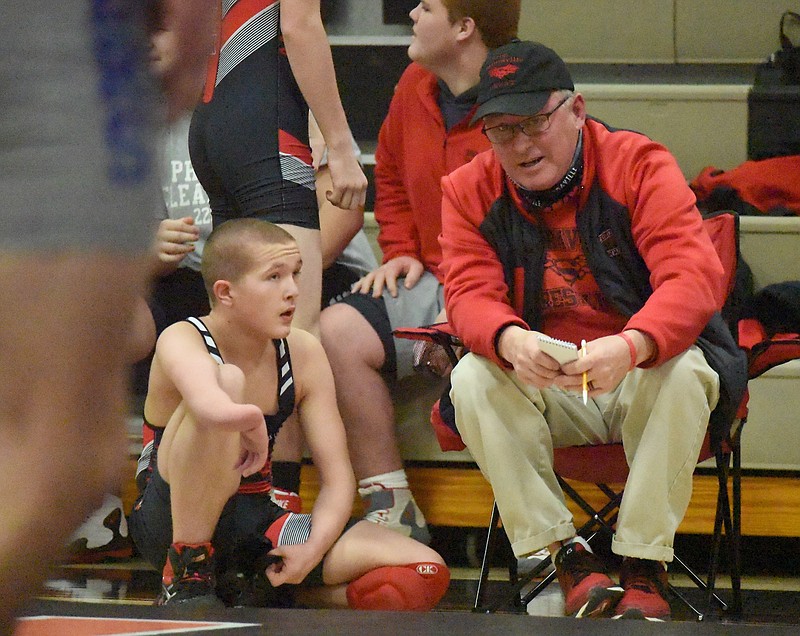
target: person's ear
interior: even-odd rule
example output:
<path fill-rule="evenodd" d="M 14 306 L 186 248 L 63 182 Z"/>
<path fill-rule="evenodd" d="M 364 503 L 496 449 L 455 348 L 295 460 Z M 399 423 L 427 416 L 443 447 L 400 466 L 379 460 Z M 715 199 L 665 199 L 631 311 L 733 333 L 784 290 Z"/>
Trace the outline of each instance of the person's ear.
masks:
<path fill-rule="evenodd" d="M 587 114 L 585 101 L 581 93 L 575 93 L 570 109 L 576 120 L 576 128 L 582 128 L 585 122 Z"/>
<path fill-rule="evenodd" d="M 464 41 L 473 36 L 477 30 L 474 20 L 470 17 L 463 17 L 456 21 L 456 26 L 458 27 L 457 40 Z"/>
<path fill-rule="evenodd" d="M 233 298 L 232 296 L 231 283 L 228 281 L 220 279 L 215 282 L 212 287 L 213 293 L 219 304 L 230 306 Z"/>

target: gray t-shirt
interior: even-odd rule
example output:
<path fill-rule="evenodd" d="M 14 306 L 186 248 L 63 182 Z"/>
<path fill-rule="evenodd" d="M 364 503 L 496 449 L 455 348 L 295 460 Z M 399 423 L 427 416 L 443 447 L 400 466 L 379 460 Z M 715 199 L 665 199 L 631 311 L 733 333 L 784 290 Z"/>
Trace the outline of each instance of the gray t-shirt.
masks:
<path fill-rule="evenodd" d="M 161 178 L 164 200 L 164 206 L 159 206 L 157 217 L 159 221 L 166 218 L 177 219 L 188 217 L 193 218 L 195 224 L 200 230 L 200 238 L 195 244 L 195 251 L 187 255 L 181 262 L 179 266 L 199 271 L 203 247 L 212 229 L 212 218 L 208 195 L 199 182 L 191 163 L 188 147 L 188 132 L 191 121 L 191 112 L 186 114 L 166 129 L 163 136 L 161 167 Z"/>

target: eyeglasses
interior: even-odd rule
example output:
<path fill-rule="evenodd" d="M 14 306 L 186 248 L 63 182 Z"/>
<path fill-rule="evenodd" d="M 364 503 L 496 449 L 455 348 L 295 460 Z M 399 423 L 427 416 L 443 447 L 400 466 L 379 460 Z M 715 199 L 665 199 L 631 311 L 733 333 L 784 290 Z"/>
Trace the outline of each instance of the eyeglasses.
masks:
<path fill-rule="evenodd" d="M 519 131 L 530 137 L 545 132 L 550 126 L 550 118 L 559 108 L 569 100 L 572 95 L 569 95 L 561 101 L 550 111 L 546 113 L 541 113 L 525 119 L 515 124 L 501 124 L 489 128 L 483 127 L 482 132 L 488 138 L 490 142 L 497 144 L 503 144 L 512 140 Z"/>

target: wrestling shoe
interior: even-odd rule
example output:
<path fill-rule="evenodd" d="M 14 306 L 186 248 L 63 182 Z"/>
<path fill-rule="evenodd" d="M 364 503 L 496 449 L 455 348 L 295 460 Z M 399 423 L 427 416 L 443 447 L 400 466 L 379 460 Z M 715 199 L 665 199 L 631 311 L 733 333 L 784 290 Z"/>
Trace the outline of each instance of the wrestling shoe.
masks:
<path fill-rule="evenodd" d="M 624 594 L 616 607 L 614 619 L 634 619 L 654 621 L 668 621 L 671 617 L 671 610 L 666 598 L 668 591 L 668 582 L 667 573 L 662 564 L 657 561 L 632 558 L 625 558 L 620 568 L 620 582 L 624 590 Z"/>
<path fill-rule="evenodd" d="M 122 508 L 123 504 L 120 498 L 112 495 L 106 495 L 103 505 L 88 517 L 84 522 L 73 534 L 67 547 L 67 553 L 65 561 L 72 564 L 83 563 L 97 563 L 107 560 L 113 560 L 131 558 L 133 550 L 133 545 L 128 533 L 127 521 Z"/>
<path fill-rule="evenodd" d="M 565 545 L 558 551 L 555 561 L 556 574 L 562 589 L 565 602 L 565 614 L 579 618 L 598 618 L 611 615 L 624 590 L 608 576 L 608 571 L 603 562 L 582 543 L 574 541 Z"/>
<path fill-rule="evenodd" d="M 424 516 L 417 505 L 409 488 L 387 488 L 380 484 L 374 484 L 365 488 L 359 488 L 358 491 L 364 502 L 365 513 L 364 518 L 369 521 L 383 525 L 399 533 L 412 538 L 426 545 L 430 543 L 431 539 Z"/>
<path fill-rule="evenodd" d="M 270 497 L 275 504 L 288 511 L 298 514 L 302 513 L 302 499 L 298 493 L 285 490 L 273 487 L 270 493 Z"/>
<path fill-rule="evenodd" d="M 225 607 L 224 603 L 217 597 L 215 590 L 213 548 L 210 543 L 192 544 L 173 543 L 168 550 L 167 559 L 162 576 L 162 591 L 156 602 L 157 605 L 187 605 L 210 608 Z"/>

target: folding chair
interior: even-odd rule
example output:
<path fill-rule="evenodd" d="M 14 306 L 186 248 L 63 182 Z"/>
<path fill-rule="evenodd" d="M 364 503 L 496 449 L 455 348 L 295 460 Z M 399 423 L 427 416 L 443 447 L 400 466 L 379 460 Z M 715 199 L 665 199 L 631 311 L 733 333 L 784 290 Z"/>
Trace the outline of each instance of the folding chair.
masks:
<path fill-rule="evenodd" d="M 741 435 L 748 413 L 748 395 L 744 396 L 737 415 L 738 423 L 716 453 L 711 452 L 708 435 L 699 456 L 699 463 L 711 457 L 715 458 L 718 481 L 717 507 L 707 577 L 704 581 L 676 553 L 675 561 L 698 587 L 706 591 L 708 610 L 714 602 L 724 611 L 739 616 L 742 612 L 740 555 L 741 529 Z M 554 468 L 564 491 L 590 518 L 578 531 L 581 536 L 592 537 L 598 532 L 612 532 L 622 492 L 616 484 L 623 484 L 627 476 L 627 466 L 621 443 L 588 447 L 569 447 L 554 450 Z M 748 379 L 755 379 L 773 367 L 800 358 L 800 333 L 769 333 L 758 320 L 746 318 L 738 321 L 738 344 L 748 353 Z M 550 583 L 555 575 L 552 571 L 523 595 L 522 590 L 547 567 L 548 563 L 542 563 L 525 578 L 514 581 L 510 598 L 484 607 L 483 597 L 499 525 L 499 512 L 494 505 L 474 607 L 478 611 L 493 612 L 506 603 L 521 610 Z M 715 587 L 723 529 L 727 540 L 732 595 L 729 606 L 715 593 Z M 607 497 L 606 506 L 594 509 L 566 480 L 595 484 Z M 702 620 L 705 614 L 693 606 L 674 586 L 671 591 Z M 729 498 L 727 484 L 731 481 L 731 494 Z"/>
<path fill-rule="evenodd" d="M 674 560 L 697 586 L 706 592 L 708 608 L 715 603 L 724 611 L 740 616 L 742 605 L 739 549 L 740 543 L 740 497 L 741 489 L 740 438 L 741 424 L 716 453 L 711 452 L 708 435 L 705 440 L 698 462 L 715 457 L 718 482 L 717 504 L 707 579 L 703 580 L 676 552 Z M 598 534 L 612 534 L 618 511 L 628 470 L 622 443 L 554 449 L 554 471 L 565 495 L 578 505 L 589 518 L 576 532 L 591 542 Z M 491 613 L 507 606 L 522 611 L 555 577 L 555 572 L 551 571 L 523 595 L 523 589 L 541 574 L 550 563 L 548 558 L 524 577 L 512 581 L 512 593 L 491 604 L 483 605 L 485 588 L 499 528 L 499 512 L 494 504 L 473 610 Z M 723 527 L 727 541 L 732 593 L 732 600 L 729 606 L 715 591 Z M 571 481 L 594 484 L 607 499 L 603 507 L 595 508 L 571 485 Z M 672 585 L 671 592 L 694 613 L 698 620 L 703 620 L 705 613 L 696 607 Z M 729 477 L 732 484 L 732 498 L 728 494 Z"/>
<path fill-rule="evenodd" d="M 747 417 L 748 395 L 745 391 L 732 425 L 722 441 L 713 451 L 707 435 L 697 463 L 714 456 L 718 481 L 717 502 L 707 577 L 704 581 L 676 554 L 674 560 L 697 586 L 706 592 L 707 610 L 714 604 L 734 615 L 742 615 L 740 560 L 741 520 L 741 433 Z M 621 443 L 593 446 L 554 449 L 554 470 L 564 491 L 590 518 L 577 532 L 589 540 L 599 533 L 612 533 L 628 470 Z M 738 216 L 724 210 L 706 217 L 705 224 L 729 277 L 727 299 L 723 314 L 731 326 L 735 325 L 744 300 L 739 290 L 749 283 L 742 273 L 748 271 L 740 257 L 738 245 Z M 510 597 L 485 607 L 483 598 L 500 522 L 499 511 L 494 503 L 474 604 L 474 611 L 494 612 L 507 604 L 520 611 L 556 577 L 552 571 L 523 595 L 521 591 L 548 568 L 549 558 L 541 563 L 523 578 L 517 576 L 516 561 L 508 566 L 513 589 Z M 757 321 L 743 320 L 738 323 L 738 343 L 748 354 L 748 378 L 753 379 L 775 365 L 800 357 L 800 337 L 796 334 L 776 334 L 770 337 Z M 394 333 L 399 337 L 430 341 L 443 347 L 455 363 L 455 347 L 461 345 L 447 324 L 413 329 L 401 329 Z M 715 592 L 723 530 L 726 540 L 731 582 L 731 601 L 728 605 Z M 438 403 L 434 406 L 431 419 L 443 449 L 459 449 L 457 435 L 442 422 Z M 593 483 L 608 500 L 601 508 L 593 508 L 568 481 Z M 701 620 L 706 616 L 673 587 L 672 592 Z"/>

